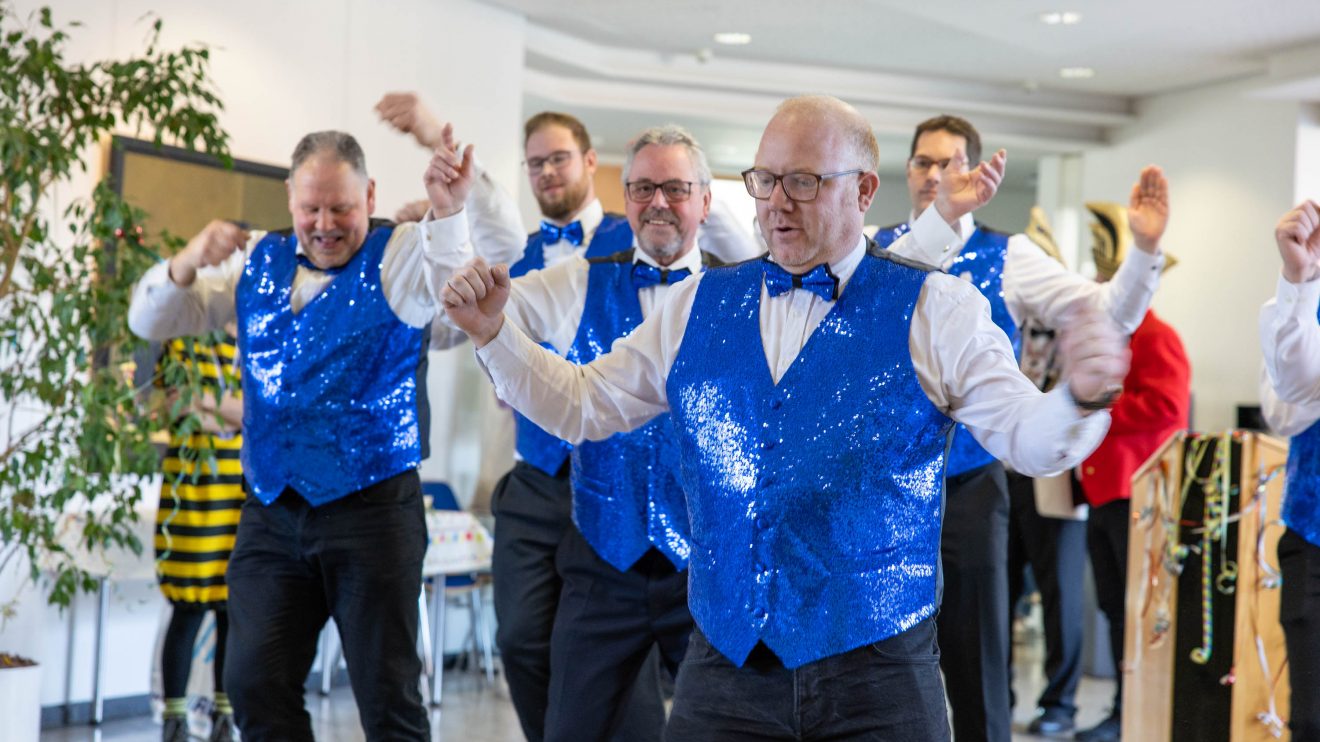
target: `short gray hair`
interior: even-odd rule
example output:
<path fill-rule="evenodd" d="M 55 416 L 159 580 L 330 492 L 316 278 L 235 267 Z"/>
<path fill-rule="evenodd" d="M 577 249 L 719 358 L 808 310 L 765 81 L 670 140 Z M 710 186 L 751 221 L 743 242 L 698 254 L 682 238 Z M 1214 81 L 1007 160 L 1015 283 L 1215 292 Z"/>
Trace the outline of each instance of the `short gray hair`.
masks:
<path fill-rule="evenodd" d="M 674 123 L 646 129 L 630 143 L 622 173 L 622 181 L 627 184 L 636 154 L 648 145 L 667 146 L 681 145 L 685 147 L 699 183 L 703 185 L 709 184 L 712 178 L 711 173 L 704 151 L 693 135 L 684 128 Z"/>
<path fill-rule="evenodd" d="M 344 132 L 328 130 L 306 134 L 296 146 L 292 156 L 290 171 L 290 177 L 306 160 L 323 153 L 328 153 L 338 161 L 349 164 L 360 176 L 367 177 L 364 152 L 354 137 Z"/>

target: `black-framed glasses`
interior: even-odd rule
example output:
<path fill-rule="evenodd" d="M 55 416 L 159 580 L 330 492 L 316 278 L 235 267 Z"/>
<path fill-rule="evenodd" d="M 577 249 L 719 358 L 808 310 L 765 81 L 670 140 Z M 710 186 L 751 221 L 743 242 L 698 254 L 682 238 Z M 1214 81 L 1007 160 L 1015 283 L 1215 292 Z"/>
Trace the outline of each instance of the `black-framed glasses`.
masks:
<path fill-rule="evenodd" d="M 561 169 L 568 165 L 573 160 L 573 152 L 565 150 L 558 150 L 545 157 L 530 158 L 524 161 L 524 166 L 529 175 L 539 175 L 547 165 L 556 170 Z"/>
<path fill-rule="evenodd" d="M 630 181 L 624 184 L 628 199 L 637 203 L 648 203 L 652 201 L 657 189 L 663 194 L 666 202 L 673 203 L 686 201 L 690 197 L 693 187 L 699 184 L 694 182 L 671 179 L 658 184 L 648 180 Z"/>
<path fill-rule="evenodd" d="M 810 202 L 818 196 L 820 185 L 823 180 L 850 175 L 864 173 L 863 169 L 853 169 L 844 171 L 822 174 L 806 172 L 795 172 L 778 175 L 767 170 L 749 169 L 741 172 L 748 194 L 759 200 L 766 200 L 770 198 L 777 182 L 782 185 L 785 196 L 796 202 Z"/>
<path fill-rule="evenodd" d="M 922 155 L 917 155 L 910 158 L 907 165 L 913 170 L 917 172 L 926 172 L 933 166 L 937 166 L 940 171 L 946 170 L 952 158 L 935 159 Z"/>

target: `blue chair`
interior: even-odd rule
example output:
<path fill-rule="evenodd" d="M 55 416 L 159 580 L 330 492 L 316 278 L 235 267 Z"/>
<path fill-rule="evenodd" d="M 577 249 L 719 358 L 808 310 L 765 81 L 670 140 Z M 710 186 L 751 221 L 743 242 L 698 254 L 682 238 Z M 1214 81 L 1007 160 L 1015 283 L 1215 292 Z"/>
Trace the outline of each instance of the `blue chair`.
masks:
<path fill-rule="evenodd" d="M 441 705 L 444 662 L 444 639 L 446 612 L 449 597 L 467 596 L 471 619 L 470 645 L 473 649 L 473 666 L 478 665 L 477 654 L 482 655 L 487 683 L 494 684 L 492 618 L 486 612 L 483 589 L 489 582 L 489 573 L 459 573 L 434 576 L 442 579 L 428 578 L 431 589 L 430 622 L 423 622 L 422 638 L 424 654 L 429 655 L 426 669 L 431 692 L 431 703 L 436 706 Z M 446 482 L 423 481 L 422 493 L 430 498 L 434 510 L 461 510 L 453 490 Z"/>

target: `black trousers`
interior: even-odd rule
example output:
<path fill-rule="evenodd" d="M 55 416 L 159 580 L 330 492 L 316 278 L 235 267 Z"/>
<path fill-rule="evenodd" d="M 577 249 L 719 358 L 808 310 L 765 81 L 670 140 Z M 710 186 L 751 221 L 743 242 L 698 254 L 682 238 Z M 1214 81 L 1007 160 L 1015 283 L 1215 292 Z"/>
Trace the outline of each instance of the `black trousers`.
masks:
<path fill-rule="evenodd" d="M 1320 739 L 1320 644 L 1315 638 L 1320 628 L 1320 547 L 1307 541 L 1289 528 L 1278 541 L 1277 553 L 1283 580 L 1281 589 L 1280 620 L 1284 632 L 1288 658 L 1291 691 L 1290 728 L 1293 740 L 1297 742 L 1315 742 Z"/>
<path fill-rule="evenodd" d="M 162 648 L 162 685 L 165 699 L 185 699 L 193 661 L 196 638 L 209 609 L 179 602 L 173 605 Z M 223 607 L 215 610 L 216 645 L 213 666 L 213 693 L 225 693 L 223 672 L 228 632 L 228 614 Z"/>
<path fill-rule="evenodd" d="M 678 676 L 673 707 L 665 738 L 671 742 L 731 742 L 758 740 L 861 740 L 896 742 L 949 740 L 949 729 L 940 677 L 934 621 L 928 619 L 898 636 L 788 670 L 764 644 L 758 644 L 741 668 L 736 666 L 712 647 L 700 630 L 694 631 Z"/>
<path fill-rule="evenodd" d="M 1121 716 L 1124 641 L 1125 629 L 1125 603 L 1128 559 L 1129 527 L 1131 504 L 1129 499 L 1120 499 L 1090 509 L 1087 524 L 1087 542 L 1097 594 L 1097 601 L 1108 622 L 1111 655 L 1116 673 L 1116 684 L 1112 715 Z"/>
<path fill-rule="evenodd" d="M 496 637 L 512 699 L 523 733 L 530 742 L 540 742 L 545 738 L 551 679 L 551 639 L 564 583 L 557 562 L 559 550 L 573 528 L 567 464 L 553 477 L 520 460 L 499 482 L 491 498 L 495 524 L 492 571 L 495 608 L 498 626 Z M 633 689 L 623 727 L 616 737 L 620 740 L 645 739 L 663 724 L 664 710 L 655 660 L 648 660 Z"/>
<path fill-rule="evenodd" d="M 1009 686 L 1010 618 L 1007 569 L 1009 501 L 1003 465 L 995 463 L 946 479 L 946 503 L 941 543 L 943 598 L 937 619 L 940 655 L 952 716 L 954 737 L 960 742 L 990 741 L 1009 742 L 1011 735 L 1011 710 Z"/>
<path fill-rule="evenodd" d="M 693 623 L 687 604 L 687 570 L 679 571 L 657 550 L 651 549 L 625 573 L 601 559 L 575 526 L 571 526 L 557 557 L 564 584 L 553 631 L 551 646 L 551 680 L 545 737 L 548 742 L 572 742 L 607 739 L 621 731 L 630 694 L 652 651 L 657 647 L 668 672 L 676 675 L 687 646 Z M 661 739 L 665 721 L 662 705 L 643 704 L 652 714 L 645 726 L 635 710 L 625 739 L 634 742 Z"/>
<path fill-rule="evenodd" d="M 1010 617 L 1012 608 L 1022 596 L 1025 565 L 1030 564 L 1042 601 L 1046 645 L 1045 668 L 1047 683 L 1037 702 L 1038 708 L 1059 709 L 1072 716 L 1076 711 L 1075 698 L 1081 675 L 1083 639 L 1083 588 L 1086 559 L 1086 522 L 1041 516 L 1036 507 L 1033 479 L 1013 472 L 1007 472 L 1010 500 L 1008 568 Z"/>
<path fill-rule="evenodd" d="M 268 507 L 250 497 L 242 510 L 235 548 L 228 566 L 230 632 L 224 679 L 244 742 L 297 742 L 314 740 L 309 717 L 303 705 L 304 684 L 316 653 L 318 636 L 327 619 L 333 616 L 338 628 L 361 721 L 368 740 L 429 740 L 429 723 L 419 690 L 421 661 L 417 651 L 418 601 L 427 535 L 418 475 L 412 470 L 315 509 L 290 488 Z"/>

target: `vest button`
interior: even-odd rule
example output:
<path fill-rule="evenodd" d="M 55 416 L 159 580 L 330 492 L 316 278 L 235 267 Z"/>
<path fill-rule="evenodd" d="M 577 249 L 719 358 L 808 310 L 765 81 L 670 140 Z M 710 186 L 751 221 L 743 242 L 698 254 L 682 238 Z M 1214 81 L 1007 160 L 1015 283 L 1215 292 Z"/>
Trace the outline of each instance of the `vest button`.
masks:
<path fill-rule="evenodd" d="M 763 530 L 768 530 L 770 524 L 767 518 L 763 517 L 757 517 L 755 524 L 758 529 Z"/>
<path fill-rule="evenodd" d="M 768 620 L 768 613 L 764 608 L 759 608 L 754 610 L 754 618 L 758 621 L 764 621 Z"/>
<path fill-rule="evenodd" d="M 775 481 L 775 476 L 767 474 L 760 479 L 757 486 L 761 489 L 766 489 L 773 485 Z"/>
<path fill-rule="evenodd" d="M 753 567 L 754 571 L 758 574 L 764 574 L 768 572 L 768 570 L 764 564 L 757 562 Z"/>
<path fill-rule="evenodd" d="M 771 401 L 770 405 L 771 409 L 775 410 L 779 410 L 783 404 L 783 400 L 779 398 L 776 398 Z"/>
<path fill-rule="evenodd" d="M 764 450 L 768 451 L 774 449 L 776 445 L 776 441 L 772 439 L 768 439 L 763 442 L 762 446 Z"/>

